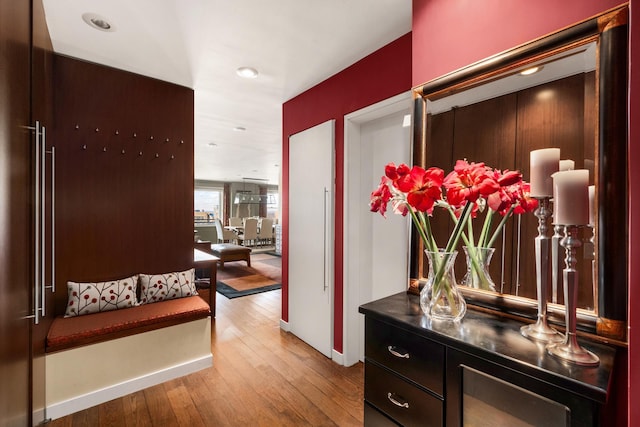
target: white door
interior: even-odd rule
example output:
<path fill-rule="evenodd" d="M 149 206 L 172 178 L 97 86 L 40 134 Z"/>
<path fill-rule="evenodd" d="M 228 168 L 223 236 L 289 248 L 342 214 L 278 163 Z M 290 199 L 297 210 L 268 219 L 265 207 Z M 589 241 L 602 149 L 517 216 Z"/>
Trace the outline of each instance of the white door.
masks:
<path fill-rule="evenodd" d="M 334 193 L 334 144 L 335 128 L 334 119 L 289 137 L 289 315 L 289 327 L 291 332 L 328 357 L 332 355 L 333 298 L 334 211 L 333 207 Z"/>
<path fill-rule="evenodd" d="M 345 203 L 344 334 L 344 364 L 348 366 L 364 358 L 364 318 L 357 310 L 361 304 L 406 290 L 408 285 L 408 259 L 410 227 L 409 219 L 395 214 L 389 208 L 386 219 L 379 214 L 370 212 L 368 204 L 371 192 L 378 186 L 386 164 L 390 162 L 410 164 L 411 131 L 410 122 L 412 102 L 410 93 L 405 93 L 345 116 Z"/>

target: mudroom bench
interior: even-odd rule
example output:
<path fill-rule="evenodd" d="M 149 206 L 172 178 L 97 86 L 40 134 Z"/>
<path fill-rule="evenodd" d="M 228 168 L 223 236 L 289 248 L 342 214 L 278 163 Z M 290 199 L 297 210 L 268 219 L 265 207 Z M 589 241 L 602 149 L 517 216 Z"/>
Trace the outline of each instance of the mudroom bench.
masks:
<path fill-rule="evenodd" d="M 210 294 L 207 302 L 199 294 L 153 302 L 149 301 L 130 307 L 66 317 L 58 316 L 52 322 L 46 340 L 45 368 L 46 372 L 46 412 L 48 418 L 55 419 L 160 383 L 210 367 L 214 361 L 211 351 L 211 320 L 215 312 L 215 296 Z M 202 268 L 211 263 L 211 278 L 215 284 L 217 258 L 207 255 L 203 258 L 196 257 L 195 267 Z M 156 278 L 155 274 L 148 283 L 153 284 Z"/>

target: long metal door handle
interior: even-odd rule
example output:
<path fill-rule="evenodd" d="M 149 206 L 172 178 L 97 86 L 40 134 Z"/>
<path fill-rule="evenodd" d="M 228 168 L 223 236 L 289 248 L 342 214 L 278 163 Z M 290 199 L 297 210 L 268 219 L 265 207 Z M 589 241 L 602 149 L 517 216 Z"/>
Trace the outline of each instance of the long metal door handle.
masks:
<path fill-rule="evenodd" d="M 409 403 L 400 397 L 396 395 L 393 393 L 389 392 L 387 396 L 388 400 L 398 407 L 400 407 L 408 409 L 409 407 Z"/>
<path fill-rule="evenodd" d="M 40 319 L 40 313 L 41 309 L 39 304 L 40 294 L 40 238 L 40 216 L 41 212 L 40 207 L 40 174 L 41 170 L 40 161 L 40 121 L 35 121 L 35 165 L 34 208 L 34 294 L 34 323 L 39 325 Z"/>
<path fill-rule="evenodd" d="M 327 197 L 328 191 L 326 187 L 324 187 L 323 200 L 323 289 L 326 293 L 328 287 L 327 280 Z"/>
<path fill-rule="evenodd" d="M 40 277 L 41 275 L 41 315 L 44 319 L 46 315 L 46 236 L 46 177 L 46 130 L 45 126 L 41 126 L 41 143 L 40 147 L 41 151 L 41 164 L 42 170 L 40 176 L 41 180 L 40 185 L 41 185 L 40 189 L 41 203 L 40 207 L 41 211 L 40 215 L 41 229 L 41 241 L 40 243 L 41 257 L 40 261 L 41 265 Z"/>
<path fill-rule="evenodd" d="M 51 204 L 50 202 L 51 210 L 51 244 L 50 242 L 51 250 L 51 284 L 49 288 L 51 289 L 52 293 L 56 293 L 55 267 L 56 263 L 55 252 L 55 202 L 56 198 L 55 181 L 55 164 L 56 166 L 55 148 L 53 145 L 48 153 L 51 154 Z"/>

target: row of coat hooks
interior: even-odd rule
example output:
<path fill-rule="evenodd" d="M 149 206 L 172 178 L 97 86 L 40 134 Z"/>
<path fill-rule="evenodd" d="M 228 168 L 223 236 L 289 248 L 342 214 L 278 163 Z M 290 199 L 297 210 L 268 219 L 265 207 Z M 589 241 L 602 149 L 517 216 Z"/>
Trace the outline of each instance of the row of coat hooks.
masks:
<path fill-rule="evenodd" d="M 137 132 L 133 132 L 131 135 L 132 138 L 138 138 Z M 148 141 L 153 141 L 155 140 L 153 135 L 149 135 Z M 170 138 L 165 138 L 162 142 L 166 143 L 170 143 Z M 93 132 L 97 133 L 101 132 L 100 128 L 96 127 Z M 80 124 L 75 124 L 75 130 L 80 130 Z M 119 130 L 115 130 L 113 134 L 117 136 L 120 135 Z M 82 147 L 83 150 L 87 150 L 88 148 L 87 144 L 83 144 Z M 106 153 L 108 150 L 106 146 L 104 146 L 101 151 Z M 179 145 L 183 145 L 185 141 L 181 139 L 178 142 Z M 160 158 L 160 153 L 155 153 L 154 158 Z M 138 151 L 137 154 L 139 156 L 143 156 L 143 151 Z M 121 148 L 121 154 L 126 154 L 126 150 Z M 169 159 L 173 160 L 175 157 L 174 155 L 170 155 Z"/>
<path fill-rule="evenodd" d="M 160 156 L 160 154 L 159 153 L 155 153 L 154 158 L 159 158 Z M 138 154 L 138 156 L 143 156 L 143 151 L 140 151 L 136 154 Z M 87 146 L 85 143 L 82 147 L 83 150 L 87 150 Z M 170 155 L 169 157 L 171 160 L 175 159 L 175 156 L 174 155 Z M 107 152 L 108 151 L 106 147 L 103 147 L 102 151 L 105 152 Z M 121 151 L 121 154 L 126 154 L 126 152 L 123 148 Z"/>

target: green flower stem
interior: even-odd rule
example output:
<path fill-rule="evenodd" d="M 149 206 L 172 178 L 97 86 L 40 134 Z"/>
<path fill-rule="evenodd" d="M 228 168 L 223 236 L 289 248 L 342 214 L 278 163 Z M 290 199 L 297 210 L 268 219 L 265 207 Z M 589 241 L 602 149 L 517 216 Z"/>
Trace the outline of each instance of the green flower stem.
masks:
<path fill-rule="evenodd" d="M 473 221 L 469 220 L 471 221 L 467 221 L 467 237 L 470 242 L 472 246 L 475 246 L 474 240 L 475 241 L 473 229 Z"/>
<path fill-rule="evenodd" d="M 507 220 L 509 219 L 513 212 L 516 206 L 515 204 L 510 207 L 510 208 L 506 215 L 504 215 L 501 221 L 490 239 L 488 243 L 485 247 L 492 247 L 493 243 L 494 243 Z"/>
<path fill-rule="evenodd" d="M 479 256 L 476 250 L 477 248 L 469 238 L 462 232 L 461 237 L 465 245 L 470 256 L 473 268 L 477 271 L 482 271 L 481 264 L 479 261 Z M 453 209 L 449 206 L 447 206 L 447 209 L 454 222 L 457 222 L 458 220 Z"/>
<path fill-rule="evenodd" d="M 425 232 L 425 223 L 428 224 L 426 221 L 422 212 L 419 212 L 419 217 L 414 210 L 407 204 L 412 220 L 418 231 L 423 242 L 428 249 L 432 251 L 433 245 L 433 241 L 427 237 L 427 235 Z"/>
<path fill-rule="evenodd" d="M 467 246 L 467 253 L 468 257 L 471 262 L 471 269 L 468 279 L 471 281 L 465 284 L 482 289 L 489 289 L 481 284 L 488 282 L 487 273 L 484 267 L 484 260 L 481 255 L 482 255 L 482 250 L 492 249 L 485 247 L 471 247 Z"/>
<path fill-rule="evenodd" d="M 445 252 L 451 252 L 457 245 L 461 236 L 463 228 L 466 224 L 470 217 L 470 214 L 475 203 L 468 202 L 464 207 L 460 218 L 457 222 L 453 232 L 452 233 L 445 249 Z"/>
<path fill-rule="evenodd" d="M 448 210 L 453 214 L 456 224 L 444 250 L 444 254 L 442 259 L 440 259 L 438 248 L 433 236 L 429 217 L 422 212 L 415 212 L 409 205 L 408 208 L 413 222 L 416 227 L 425 246 L 429 251 L 434 253 L 432 260 L 432 265 L 434 270 L 433 295 L 437 296 L 443 293 L 449 304 L 452 309 L 456 309 L 455 298 L 451 284 L 449 284 L 449 278 L 444 278 L 445 268 L 451 256 L 451 253 L 458 244 L 460 238 L 467 241 L 463 231 L 470 217 L 474 203 L 467 203 L 464 207 L 459 220 L 455 219 L 455 215 L 449 206 Z"/>
<path fill-rule="evenodd" d="M 444 275 L 447 263 L 449 262 L 451 254 L 450 252 L 442 252 L 442 260 L 440 256 L 441 252 L 437 251 L 431 257 L 431 258 L 435 272 L 433 281 L 432 296 L 433 300 L 436 301 L 442 296 L 448 301 L 448 305 L 453 309 L 457 309 L 459 307 L 455 303 L 455 296 L 453 290 L 453 286 L 450 282 L 450 277 Z M 456 311 L 451 311 L 456 317 L 459 312 Z"/>
<path fill-rule="evenodd" d="M 455 297 L 453 291 L 453 286 L 449 282 L 448 278 L 444 278 L 446 279 L 441 280 L 442 285 L 444 285 L 444 297 L 448 300 L 449 305 L 452 309 L 456 309 L 459 307 L 455 303 Z M 458 314 L 458 310 L 455 311 L 451 310 L 454 317 Z M 434 284 L 434 293 L 439 294 L 435 292 L 435 288 L 436 284 Z"/>
<path fill-rule="evenodd" d="M 462 231 L 468 220 L 474 204 L 472 203 L 467 203 L 464 208 L 459 220 L 458 220 L 450 238 L 444 251 L 443 259 L 441 261 L 437 255 L 436 256 L 433 262 L 435 271 L 433 289 L 433 291 L 437 296 L 440 292 L 440 285 L 445 285 L 445 296 L 449 302 L 450 306 L 456 306 L 453 304 L 454 298 L 451 287 L 452 286 L 446 286 L 443 279 L 447 262 L 448 263 L 451 253 L 458 244 L 460 238 L 463 233 Z"/>
<path fill-rule="evenodd" d="M 490 225 L 492 221 L 494 211 L 490 209 L 488 209 L 483 226 L 479 239 L 477 247 L 487 247 L 486 244 L 486 238 L 490 228 Z"/>
<path fill-rule="evenodd" d="M 478 275 L 482 274 L 482 270 L 483 271 L 481 262 L 479 262 L 480 255 L 480 251 L 478 250 L 482 247 L 471 246 L 467 245 L 467 254 L 469 255 L 472 265 L 472 269 L 476 271 Z"/>
<path fill-rule="evenodd" d="M 430 240 L 430 244 L 432 249 L 437 250 L 437 244 L 434 238 L 430 222 L 430 220 L 429 216 L 421 212 L 420 214 L 423 220 L 423 222 L 426 234 Z"/>

